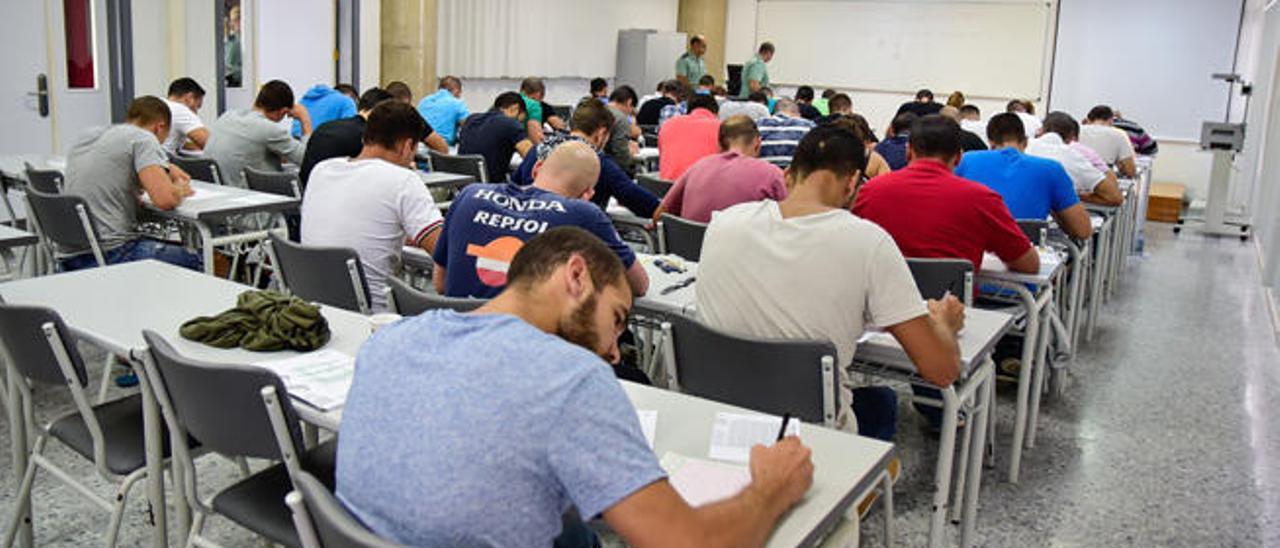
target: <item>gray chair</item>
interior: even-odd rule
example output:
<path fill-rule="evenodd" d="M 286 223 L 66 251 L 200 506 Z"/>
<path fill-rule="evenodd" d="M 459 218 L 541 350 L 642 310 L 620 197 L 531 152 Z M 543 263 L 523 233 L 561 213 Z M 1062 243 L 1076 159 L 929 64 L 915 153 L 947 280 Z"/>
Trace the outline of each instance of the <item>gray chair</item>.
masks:
<path fill-rule="evenodd" d="M 292 511 L 295 525 L 301 537 L 304 548 L 395 548 L 399 545 L 384 539 L 371 532 L 352 515 L 323 483 L 309 473 L 302 472 L 294 479 L 297 490 L 289 494 L 285 500 Z"/>
<path fill-rule="evenodd" d="M 672 315 L 662 323 L 663 351 L 668 387 L 697 396 L 775 415 L 788 414 L 805 422 L 833 426 L 837 418 L 839 379 L 836 369 L 836 349 L 829 341 L 765 340 L 741 337 L 723 332 L 681 315 Z"/>
<path fill-rule="evenodd" d="M 948 292 L 967 306 L 971 306 L 973 301 L 974 267 L 967 259 L 961 259 L 907 258 L 907 264 L 922 296 L 927 299 L 942 299 Z"/>
<path fill-rule="evenodd" d="M 390 311 L 405 316 L 414 316 L 429 310 L 442 309 L 448 309 L 460 312 L 468 312 L 477 308 L 488 301 L 483 299 L 458 298 L 423 292 L 413 288 L 409 284 L 397 277 L 389 277 L 387 280 L 386 299 Z"/>
<path fill-rule="evenodd" d="M 273 372 L 260 367 L 199 362 L 182 356 L 163 338 L 154 332 L 145 331 L 143 335 L 149 351 L 145 357 L 146 370 L 172 439 L 189 436 L 199 439 L 206 450 L 234 459 L 255 458 L 281 462 L 245 477 L 204 500 L 200 499 L 195 463 L 190 453 L 178 446 L 174 455 L 183 472 L 182 494 L 196 512 L 186 546 L 209 544 L 201 536 L 207 516 L 221 515 L 273 542 L 293 547 L 302 545 L 285 500 L 286 495 L 295 489 L 293 478 L 303 469 L 332 483 L 336 443 L 329 442 L 305 452 L 301 429 L 282 380 Z"/>
<path fill-rule="evenodd" d="M 51 257 L 56 256 L 57 246 L 73 249 L 90 249 L 99 266 L 105 266 L 107 263 L 99 241 L 97 231 L 85 200 L 77 196 L 45 193 L 34 189 L 28 189 L 26 196 L 29 213 L 35 221 L 35 228 Z"/>
<path fill-rule="evenodd" d="M 674 186 L 673 182 L 662 179 L 655 175 L 647 174 L 638 174 L 635 181 L 643 188 L 652 193 L 660 199 L 664 198 L 669 191 Z"/>
<path fill-rule="evenodd" d="M 187 157 L 175 155 L 171 155 L 170 160 L 171 164 L 175 165 L 187 173 L 193 180 L 206 182 L 220 185 L 224 184 L 219 174 L 219 169 L 216 162 L 210 158 Z"/>
<path fill-rule="evenodd" d="M 64 183 L 64 176 L 60 171 L 54 170 L 38 170 L 27 164 L 25 171 L 29 187 L 48 194 L 57 194 L 61 193 Z"/>
<path fill-rule="evenodd" d="M 265 244 L 271 261 L 284 287 L 299 298 L 365 314 L 370 314 L 370 295 L 360 258 L 356 252 L 349 248 L 303 246 L 289 241 L 273 233 Z"/>
<path fill-rule="evenodd" d="M 552 109 L 552 115 L 556 116 L 568 123 L 572 114 L 572 107 L 565 105 L 551 105 Z"/>
<path fill-rule="evenodd" d="M 299 185 L 298 174 L 291 172 L 270 172 L 257 170 L 251 167 L 244 167 L 243 174 L 247 185 L 250 190 L 278 195 L 297 199 L 301 199 L 302 195 Z"/>
<path fill-rule="evenodd" d="M 484 157 L 478 154 L 466 154 L 454 155 L 444 154 L 434 151 L 428 151 L 431 170 L 435 172 L 440 172 L 467 175 L 474 177 L 477 182 L 488 183 Z"/>
<path fill-rule="evenodd" d="M 658 241 L 662 253 L 676 255 L 688 260 L 696 262 L 700 260 L 700 255 L 707 224 L 701 223 L 664 213 L 657 224 Z"/>
<path fill-rule="evenodd" d="M 98 507 L 111 513 L 106 540 L 106 546 L 114 546 L 130 491 L 135 483 L 146 477 L 146 451 L 144 441 L 143 410 L 140 393 L 91 406 L 85 393 L 88 377 L 84 362 L 68 329 L 58 314 L 47 308 L 0 304 L 0 343 L 9 359 L 6 366 L 17 392 L 12 395 L 23 409 L 27 429 L 38 431 L 15 501 L 30 497 L 37 468 L 44 469 Z M 93 463 L 101 477 L 116 484 L 113 496 L 103 497 L 43 454 L 50 438 L 59 441 L 74 453 Z M 32 389 L 33 384 L 65 386 L 70 392 L 73 408 L 36 430 Z M 7 525 L 4 541 L 5 548 L 12 545 L 22 519 L 30 510 L 23 505 L 15 505 Z"/>
<path fill-rule="evenodd" d="M 1018 219 L 1016 221 L 1019 227 L 1028 238 L 1034 246 L 1048 245 L 1049 227 L 1049 222 L 1046 220 L 1032 219 Z"/>

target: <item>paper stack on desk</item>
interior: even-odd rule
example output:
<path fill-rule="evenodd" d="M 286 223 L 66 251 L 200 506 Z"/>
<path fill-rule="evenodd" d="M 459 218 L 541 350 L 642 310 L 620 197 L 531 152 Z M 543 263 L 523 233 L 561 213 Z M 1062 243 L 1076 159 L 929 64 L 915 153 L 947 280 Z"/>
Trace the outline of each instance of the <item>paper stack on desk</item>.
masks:
<path fill-rule="evenodd" d="M 341 407 L 345 401 L 353 378 L 355 361 L 353 357 L 334 350 L 325 349 L 281 359 L 259 362 L 255 365 L 271 370 L 281 377 L 292 397 L 301 400 L 322 411 L 328 411 Z"/>
<path fill-rule="evenodd" d="M 661 458 L 661 465 L 668 474 L 668 480 L 672 486 L 690 506 L 696 507 L 733 497 L 751 483 L 750 471 L 746 466 L 726 464 L 668 452 Z"/>
<path fill-rule="evenodd" d="M 751 448 L 757 444 L 769 446 L 776 442 L 777 434 L 782 422 L 782 417 L 757 414 L 744 414 L 720 412 L 716 414 L 713 426 L 709 458 L 744 463 L 749 463 Z M 788 423 L 786 435 L 798 435 L 800 420 L 793 419 Z"/>

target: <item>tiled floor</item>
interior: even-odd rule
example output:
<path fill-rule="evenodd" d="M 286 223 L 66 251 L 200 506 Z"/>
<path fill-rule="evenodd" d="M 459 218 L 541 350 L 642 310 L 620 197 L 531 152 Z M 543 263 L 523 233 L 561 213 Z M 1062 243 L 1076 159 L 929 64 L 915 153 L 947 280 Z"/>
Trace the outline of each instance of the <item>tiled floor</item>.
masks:
<path fill-rule="evenodd" d="M 1001 386 L 998 399 L 997 466 L 984 475 L 976 542 L 980 546 L 1280 546 L 1280 357 L 1261 286 L 1254 248 L 1233 239 L 1207 240 L 1189 233 L 1174 238 L 1166 225 L 1149 225 L 1146 258 L 1134 259 L 1115 299 L 1104 309 L 1095 339 L 1072 365 L 1066 396 L 1045 399 L 1037 446 L 1024 454 L 1022 482 L 1014 486 L 1004 480 L 1012 428 L 1013 386 Z M 926 539 L 936 443 L 917 415 L 903 404 L 898 438 L 906 472 L 897 489 L 896 523 L 900 546 L 922 546 Z M 97 544 L 108 517 L 44 474 L 36 483 L 36 539 L 39 546 L 80 546 Z M 0 486 L 0 512 L 8 517 L 16 482 L 9 467 L 8 425 L 0 422 Z M 147 508 L 139 492 L 126 517 L 121 546 L 145 544 Z M 205 488 L 230 482 L 236 471 L 230 463 L 216 458 L 200 461 Z M 209 535 L 229 546 L 251 546 L 252 537 L 224 520 L 212 520 Z M 41 390 L 39 416 L 48 418 L 70 407 L 63 390 Z M 80 477 L 93 476 L 92 467 L 57 446 L 49 453 Z M 881 517 L 877 511 L 863 526 L 863 544 L 880 546 Z"/>

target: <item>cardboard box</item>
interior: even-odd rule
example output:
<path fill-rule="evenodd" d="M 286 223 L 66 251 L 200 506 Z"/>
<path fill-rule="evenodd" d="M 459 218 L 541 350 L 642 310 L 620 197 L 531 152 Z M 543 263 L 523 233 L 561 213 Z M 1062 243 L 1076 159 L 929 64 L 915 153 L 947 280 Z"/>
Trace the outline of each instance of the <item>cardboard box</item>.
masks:
<path fill-rule="evenodd" d="M 1185 189 L 1185 185 L 1174 183 L 1153 183 L 1149 194 L 1147 212 L 1147 220 L 1161 222 L 1177 222 L 1182 212 Z"/>

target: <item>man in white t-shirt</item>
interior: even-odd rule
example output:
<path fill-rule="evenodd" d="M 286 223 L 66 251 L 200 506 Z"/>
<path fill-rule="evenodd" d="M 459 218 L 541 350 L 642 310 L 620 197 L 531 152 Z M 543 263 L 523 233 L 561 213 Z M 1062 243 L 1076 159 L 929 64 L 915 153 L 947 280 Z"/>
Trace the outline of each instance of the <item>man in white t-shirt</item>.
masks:
<path fill-rule="evenodd" d="M 1095 167 L 1086 156 L 1070 146 L 1078 139 L 1080 125 L 1065 112 L 1052 112 L 1045 118 L 1039 137 L 1030 142 L 1026 148 L 1026 154 L 1058 161 L 1066 169 L 1081 200 L 1102 205 L 1113 206 L 1119 205 L 1123 200 L 1115 173 L 1109 169 L 1104 172 Z"/>
<path fill-rule="evenodd" d="M 870 325 L 887 330 L 904 346 L 924 378 L 940 386 L 949 386 L 959 373 L 959 355 L 955 335 L 963 325 L 963 305 L 954 297 L 926 303 L 921 297 L 906 262 L 890 235 L 878 226 L 853 215 L 848 209 L 865 165 L 865 146 L 851 131 L 823 125 L 809 132 L 799 145 L 787 174 L 793 190 L 782 203 L 769 200 L 740 204 L 714 214 L 705 235 L 696 289 L 698 317 L 709 325 L 731 332 L 757 337 L 830 340 L 835 346 L 842 385 L 838 426 L 875 438 L 891 439 L 895 430 L 897 402 L 894 392 L 886 387 L 852 388 L 846 372 L 865 328 Z"/>
<path fill-rule="evenodd" d="M 204 124 L 197 114 L 202 105 L 205 91 L 194 79 L 187 77 L 175 79 L 169 86 L 166 102 L 170 109 L 172 121 L 170 133 L 163 145 L 165 150 L 175 153 L 184 148 L 203 149 L 209 133 Z"/>
<path fill-rule="evenodd" d="M 373 311 L 382 311 L 387 306 L 383 294 L 387 278 L 394 275 L 399 267 L 403 245 L 419 246 L 429 254 L 433 253 L 443 218 L 420 177 L 411 168 L 417 146 L 427 135 L 426 123 L 413 106 L 396 101 L 383 101 L 369 113 L 363 137 L 364 146 L 360 154 L 353 158 L 338 157 L 320 162 L 312 170 L 301 208 L 301 240 L 304 245 L 350 247 L 360 255 L 371 296 Z"/>
<path fill-rule="evenodd" d="M 1103 161 L 1115 167 L 1119 174 L 1127 178 L 1136 177 L 1135 151 L 1127 133 L 1113 126 L 1115 115 L 1111 108 L 1105 105 L 1099 105 L 1090 110 L 1080 128 L 1079 141 L 1095 151 Z"/>
<path fill-rule="evenodd" d="M 1014 99 L 1007 104 L 1006 111 L 1017 115 L 1021 120 L 1026 130 L 1026 135 L 1028 139 L 1033 139 L 1039 134 L 1042 124 L 1041 120 L 1032 113 L 1033 106 L 1029 101 L 1018 99 Z"/>

